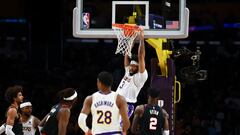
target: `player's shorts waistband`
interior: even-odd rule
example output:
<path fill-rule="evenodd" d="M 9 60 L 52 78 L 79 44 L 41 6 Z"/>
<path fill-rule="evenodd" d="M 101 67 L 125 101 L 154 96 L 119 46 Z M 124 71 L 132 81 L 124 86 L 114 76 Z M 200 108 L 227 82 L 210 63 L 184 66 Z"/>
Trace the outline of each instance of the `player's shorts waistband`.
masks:
<path fill-rule="evenodd" d="M 122 135 L 122 132 L 120 131 L 115 131 L 111 132 L 108 132 L 97 134 L 94 135 Z"/>

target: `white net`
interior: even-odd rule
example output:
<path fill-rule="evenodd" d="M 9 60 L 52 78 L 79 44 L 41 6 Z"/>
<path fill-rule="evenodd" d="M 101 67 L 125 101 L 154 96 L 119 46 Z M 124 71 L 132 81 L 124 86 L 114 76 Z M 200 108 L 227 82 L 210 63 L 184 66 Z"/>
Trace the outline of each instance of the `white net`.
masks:
<path fill-rule="evenodd" d="M 135 39 L 139 33 L 139 30 L 128 28 L 122 28 L 114 26 L 113 25 L 113 29 L 115 33 L 117 36 L 118 40 L 118 44 L 115 54 L 121 54 L 125 55 L 127 54 L 131 59 L 131 52 L 133 45 Z"/>

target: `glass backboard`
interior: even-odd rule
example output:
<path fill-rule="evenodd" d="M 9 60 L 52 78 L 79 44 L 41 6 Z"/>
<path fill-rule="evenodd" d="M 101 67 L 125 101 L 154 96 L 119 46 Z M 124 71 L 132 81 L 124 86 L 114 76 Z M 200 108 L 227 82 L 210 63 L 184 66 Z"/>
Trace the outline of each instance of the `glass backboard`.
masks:
<path fill-rule="evenodd" d="M 120 23 L 124 24 L 127 23 L 141 25 L 144 29 L 145 38 L 166 38 L 171 39 L 186 38 L 188 35 L 189 11 L 186 7 L 186 0 L 154 0 L 146 1 L 142 0 L 136 1 L 123 0 L 119 1 L 107 0 L 76 0 L 76 6 L 73 10 L 73 36 L 77 38 L 117 38 L 112 28 L 112 24 L 116 23 Z"/>

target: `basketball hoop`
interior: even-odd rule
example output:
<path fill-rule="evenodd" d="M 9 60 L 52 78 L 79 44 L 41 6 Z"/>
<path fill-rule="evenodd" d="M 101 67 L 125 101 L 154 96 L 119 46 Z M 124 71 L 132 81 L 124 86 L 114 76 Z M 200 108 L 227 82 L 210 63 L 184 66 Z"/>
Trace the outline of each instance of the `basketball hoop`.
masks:
<path fill-rule="evenodd" d="M 131 59 L 131 52 L 133 45 L 133 43 L 135 39 L 139 33 L 140 32 L 140 28 L 139 26 L 134 24 L 135 25 L 129 24 L 112 24 L 112 28 L 117 36 L 118 40 L 118 44 L 115 54 L 121 53 L 120 54 L 126 55 L 127 54 Z"/>

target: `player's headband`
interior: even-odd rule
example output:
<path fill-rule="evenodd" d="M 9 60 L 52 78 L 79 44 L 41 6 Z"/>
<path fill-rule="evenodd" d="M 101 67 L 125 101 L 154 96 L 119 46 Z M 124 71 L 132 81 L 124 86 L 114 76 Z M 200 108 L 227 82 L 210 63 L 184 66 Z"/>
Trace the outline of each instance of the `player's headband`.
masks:
<path fill-rule="evenodd" d="M 62 99 L 69 101 L 75 99 L 77 96 L 77 92 L 75 91 L 73 95 L 69 97 L 65 98 Z"/>
<path fill-rule="evenodd" d="M 20 104 L 20 108 L 23 108 L 28 106 L 32 106 L 31 102 L 24 102 Z"/>
<path fill-rule="evenodd" d="M 131 60 L 130 65 L 139 65 L 137 61 L 133 60 Z"/>

